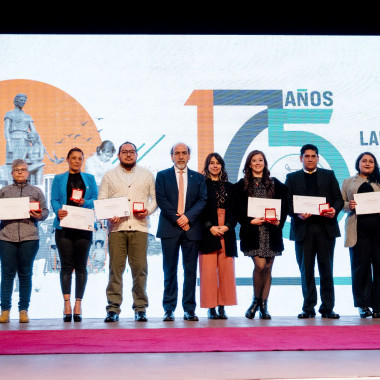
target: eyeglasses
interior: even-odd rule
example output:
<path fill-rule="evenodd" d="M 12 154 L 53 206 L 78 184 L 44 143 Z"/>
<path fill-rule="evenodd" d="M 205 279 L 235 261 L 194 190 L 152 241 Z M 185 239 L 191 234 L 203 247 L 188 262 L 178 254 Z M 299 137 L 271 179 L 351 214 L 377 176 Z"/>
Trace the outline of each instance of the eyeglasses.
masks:
<path fill-rule="evenodd" d="M 129 154 L 130 155 L 133 155 L 137 152 L 134 150 L 123 150 L 119 153 L 127 155 Z"/>
<path fill-rule="evenodd" d="M 17 172 L 22 173 L 28 172 L 28 169 L 24 168 L 17 168 L 13 169 L 13 172 Z"/>

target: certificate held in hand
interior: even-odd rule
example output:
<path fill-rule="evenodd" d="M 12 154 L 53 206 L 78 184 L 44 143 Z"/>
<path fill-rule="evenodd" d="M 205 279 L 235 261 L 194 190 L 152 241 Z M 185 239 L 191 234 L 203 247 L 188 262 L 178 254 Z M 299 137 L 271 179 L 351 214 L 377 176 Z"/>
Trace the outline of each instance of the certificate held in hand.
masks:
<path fill-rule="evenodd" d="M 30 218 L 30 212 L 29 214 L 30 206 L 30 197 L 20 197 L 18 198 L 0 198 L 0 220 L 13 220 Z"/>
<path fill-rule="evenodd" d="M 355 211 L 357 215 L 365 214 L 369 214 L 380 213 L 380 192 L 368 192 L 366 193 L 360 193 L 354 194 L 354 199 L 356 202 Z"/>
<path fill-rule="evenodd" d="M 281 199 L 259 198 L 252 197 L 248 197 L 248 212 L 246 216 L 256 218 L 266 218 L 266 210 L 273 209 L 275 210 L 270 213 L 273 218 L 273 214 L 278 220 L 281 218 Z"/>
<path fill-rule="evenodd" d="M 81 207 L 72 206 L 68 205 L 62 205 L 62 209 L 67 211 L 69 213 L 65 217 L 60 220 L 60 226 L 63 227 L 76 229 L 90 231 L 94 231 L 94 225 L 95 219 L 94 210 Z"/>
<path fill-rule="evenodd" d="M 297 195 L 293 195 L 293 209 L 295 214 L 305 214 L 320 215 L 320 210 L 319 206 L 323 204 L 326 204 L 326 199 L 325 197 L 303 196 Z"/>
<path fill-rule="evenodd" d="M 111 198 L 99 200 L 95 200 L 94 203 L 95 212 L 97 219 L 111 219 L 114 217 L 126 217 L 130 216 L 129 203 L 127 197 L 118 197 L 116 198 Z"/>

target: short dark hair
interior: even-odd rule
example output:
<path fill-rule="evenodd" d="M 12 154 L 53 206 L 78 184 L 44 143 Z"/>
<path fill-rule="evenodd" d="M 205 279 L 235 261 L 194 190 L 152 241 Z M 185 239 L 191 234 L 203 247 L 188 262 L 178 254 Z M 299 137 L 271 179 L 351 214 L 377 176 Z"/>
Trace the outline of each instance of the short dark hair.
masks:
<path fill-rule="evenodd" d="M 137 153 L 137 147 L 132 142 L 128 141 L 127 141 L 123 143 L 119 146 L 118 154 L 120 154 L 122 146 L 128 144 L 132 145 Z"/>
<path fill-rule="evenodd" d="M 318 156 L 318 150 L 317 146 L 316 146 L 312 144 L 307 144 L 303 146 L 302 147 L 300 151 L 301 156 L 303 156 L 303 154 L 304 154 L 306 150 L 311 150 L 315 151 Z"/>
<path fill-rule="evenodd" d="M 83 157 L 84 155 L 83 151 L 79 148 L 77 147 L 73 147 L 75 148 L 70 149 L 67 155 L 67 160 L 73 152 L 80 152 L 82 155 Z"/>
<path fill-rule="evenodd" d="M 113 143 L 112 142 L 108 140 L 104 140 L 96 149 L 96 151 L 98 154 L 102 151 L 112 152 L 112 154 L 115 154 L 116 150 Z"/>

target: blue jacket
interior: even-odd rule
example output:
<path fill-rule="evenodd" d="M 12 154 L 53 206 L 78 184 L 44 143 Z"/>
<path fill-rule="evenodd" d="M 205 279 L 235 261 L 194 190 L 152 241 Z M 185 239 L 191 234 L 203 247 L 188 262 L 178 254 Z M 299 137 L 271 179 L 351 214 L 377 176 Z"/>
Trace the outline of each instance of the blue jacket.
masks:
<path fill-rule="evenodd" d="M 69 175 L 68 171 L 61 174 L 56 175 L 53 180 L 51 192 L 51 205 L 56 216 L 52 226 L 57 229 L 62 229 L 59 224 L 60 224 L 57 214 L 64 204 L 67 204 L 67 183 Z M 92 174 L 80 172 L 86 187 L 86 191 L 84 197 L 85 201 L 82 207 L 93 209 L 94 205 L 93 201 L 97 199 L 98 193 L 98 188 L 96 184 L 95 178 Z"/>

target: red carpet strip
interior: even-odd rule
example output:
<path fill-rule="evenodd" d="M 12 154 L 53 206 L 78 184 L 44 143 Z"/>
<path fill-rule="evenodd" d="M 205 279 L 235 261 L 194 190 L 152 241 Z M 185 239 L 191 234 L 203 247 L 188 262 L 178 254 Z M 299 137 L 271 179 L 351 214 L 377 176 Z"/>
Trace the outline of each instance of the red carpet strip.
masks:
<path fill-rule="evenodd" d="M 231 352 L 254 351 L 284 351 L 307 350 L 371 350 L 380 349 L 380 326 L 376 325 L 369 326 L 307 326 L 273 327 L 231 328 L 171 328 L 149 329 L 98 329 L 7 331 L 0 331 L 0 355 L 29 354 L 88 354 L 111 353 L 172 353 L 195 352 Z"/>

